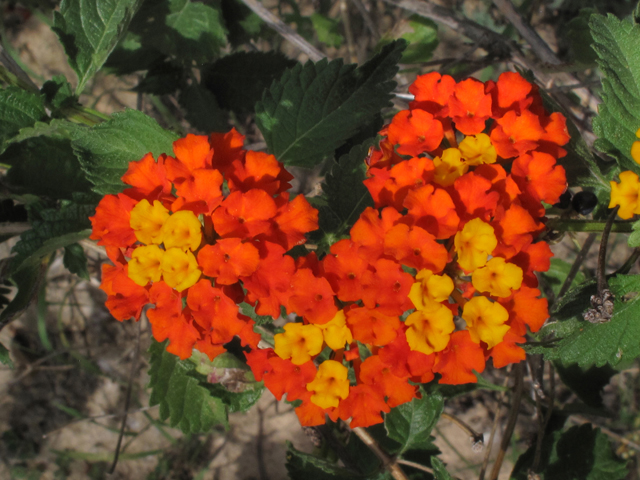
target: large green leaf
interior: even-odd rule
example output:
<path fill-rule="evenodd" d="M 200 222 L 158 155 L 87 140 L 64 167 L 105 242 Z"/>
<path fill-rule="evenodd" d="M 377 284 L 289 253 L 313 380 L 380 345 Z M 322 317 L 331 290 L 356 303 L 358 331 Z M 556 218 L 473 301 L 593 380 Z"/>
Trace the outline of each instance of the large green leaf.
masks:
<path fill-rule="evenodd" d="M 192 126 L 204 133 L 208 134 L 212 132 L 225 132 L 229 130 L 226 112 L 222 111 L 213 93 L 199 84 L 195 83 L 182 90 L 179 97 L 179 101 L 181 105 L 185 110 L 185 117 Z"/>
<path fill-rule="evenodd" d="M 123 191 L 124 185 L 120 179 L 127 169 L 129 162 L 139 160 L 145 155 L 150 152 L 155 156 L 166 153 L 172 154 L 172 143 L 178 138 L 175 134 L 161 128 L 156 121 L 139 111 L 127 109 L 123 112 L 115 113 L 111 120 L 82 131 L 75 132 L 72 145 L 88 178 L 94 185 L 94 191 L 101 194 L 114 194 Z"/>
<path fill-rule="evenodd" d="M 27 127 L 31 127 L 37 122 L 46 119 L 46 113 L 42 96 L 31 93 L 16 87 L 11 86 L 5 89 L 0 89 L 0 153 L 4 150 L 6 141 L 18 134 L 20 130 Z"/>
<path fill-rule="evenodd" d="M 594 41 L 593 47 L 599 58 L 598 62 L 604 74 L 602 82 L 603 89 L 602 96 L 603 102 L 599 107 L 599 115 L 593 121 L 594 132 L 599 138 L 594 145 L 602 151 L 615 157 L 622 168 L 640 173 L 640 168 L 632 159 L 630 154 L 631 146 L 636 139 L 635 132 L 640 126 L 640 55 L 640 25 L 634 24 L 627 20 L 620 20 L 612 15 L 604 16 L 592 15 L 589 23 Z"/>
<path fill-rule="evenodd" d="M 601 367 L 593 366 L 587 369 L 584 369 L 575 364 L 566 366 L 559 362 L 554 362 L 554 366 L 564 384 L 570 388 L 587 406 L 594 408 L 602 408 L 603 404 L 602 395 L 604 387 L 609 384 L 612 376 L 619 372 L 608 365 Z"/>
<path fill-rule="evenodd" d="M 59 199 L 71 199 L 74 192 L 91 192 L 91 186 L 80 166 L 69 139 L 56 134 L 52 135 L 33 137 L 21 142 L 10 145 L 0 157 L 0 162 L 11 166 L 6 177 L 7 182 L 15 192 L 23 194 L 31 194 Z"/>
<path fill-rule="evenodd" d="M 612 451 L 608 438 L 598 429 L 593 429 L 588 423 L 580 426 L 575 426 L 564 432 L 558 431 L 546 436 L 543 441 L 541 459 L 538 471 L 545 480 L 623 480 L 627 474 L 626 463 L 616 457 Z M 528 480 L 528 471 L 532 466 L 535 454 L 535 444 L 517 460 L 511 475 L 511 480 Z"/>
<path fill-rule="evenodd" d="M 529 353 L 543 353 L 548 360 L 560 360 L 564 365 L 577 364 L 584 369 L 593 365 L 600 367 L 606 364 L 615 366 L 622 362 L 628 362 L 640 356 L 640 294 L 640 275 L 619 275 L 608 280 L 610 289 L 616 297 L 614 304 L 614 314 L 609 322 L 594 324 L 582 320 L 581 315 L 589 306 L 589 297 L 596 292 L 593 282 L 568 294 L 555 317 L 562 319 L 549 324 L 540 331 L 541 335 L 553 334 L 557 341 L 554 343 L 528 348 Z"/>
<path fill-rule="evenodd" d="M 237 52 L 226 56 L 204 67 L 202 71 L 202 85 L 213 93 L 222 108 L 242 113 L 253 111 L 256 104 L 262 97 L 264 92 L 272 83 L 280 78 L 286 69 L 294 66 L 295 62 L 277 52 Z"/>
<path fill-rule="evenodd" d="M 151 367 L 149 371 L 150 379 L 149 385 L 151 389 L 150 406 L 160 405 L 160 420 L 170 419 L 170 425 L 174 427 L 178 426 L 185 434 L 207 432 L 214 426 L 218 424 L 227 425 L 227 409 L 221 400 L 212 396 L 191 373 L 195 371 L 196 366 L 187 360 L 182 360 L 165 350 L 165 343 L 160 343 L 153 341 L 149 350 L 151 355 L 150 362 Z"/>
<path fill-rule="evenodd" d="M 431 457 L 431 465 L 434 472 L 435 480 L 453 480 L 453 478 L 447 471 L 445 465 L 439 458 L 435 457 Z"/>
<path fill-rule="evenodd" d="M 364 160 L 367 155 L 370 146 L 374 144 L 374 140 L 372 139 L 362 144 L 354 147 L 347 154 L 342 156 L 338 162 L 332 162 L 331 170 L 326 176 L 322 185 L 323 193 L 322 199 L 325 203 L 319 206 L 319 224 L 321 237 L 318 243 L 327 248 L 341 237 L 346 234 L 365 208 L 373 205 L 373 201 L 363 181 L 366 177 L 366 167 Z"/>
<path fill-rule="evenodd" d="M 423 393 L 422 399 L 414 398 L 410 403 L 406 403 L 392 409 L 390 413 L 385 415 L 385 427 L 390 438 L 400 443 L 401 447 L 397 455 L 409 450 L 420 449 L 436 450 L 435 446 L 432 442 L 431 432 L 438 420 L 444 408 L 444 398 L 438 394 L 427 395 Z"/>
<path fill-rule="evenodd" d="M 394 77 L 398 69 L 397 65 L 406 44 L 405 40 L 398 40 L 384 47 L 380 53 L 362 66 L 344 65 L 341 59 L 329 62 L 325 59 L 316 63 L 308 62 L 303 66 L 299 64 L 284 73 L 281 79 L 273 84 L 256 106 L 256 122 L 264 136 L 270 151 L 284 164 L 311 167 L 332 154 L 334 150 L 368 123 L 372 117 L 389 104 L 391 92 L 395 87 Z"/>
<path fill-rule="evenodd" d="M 336 465 L 313 455 L 298 451 L 287 441 L 286 467 L 291 480 L 339 480 L 364 479 L 365 477 L 345 468 Z"/>
<path fill-rule="evenodd" d="M 78 76 L 77 95 L 82 92 L 87 82 L 100 68 L 125 32 L 130 21 L 141 3 L 141 0 L 63 0 L 60 6 L 60 11 L 54 13 L 54 24 L 53 29 L 57 34 L 66 51 L 70 64 Z"/>

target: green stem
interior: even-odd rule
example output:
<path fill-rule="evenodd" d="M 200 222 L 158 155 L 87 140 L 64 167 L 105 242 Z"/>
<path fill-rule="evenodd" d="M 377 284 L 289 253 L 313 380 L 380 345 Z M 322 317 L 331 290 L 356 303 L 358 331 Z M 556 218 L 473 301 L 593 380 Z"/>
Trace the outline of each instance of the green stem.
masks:
<path fill-rule="evenodd" d="M 603 232 L 607 221 L 603 220 L 564 219 L 563 219 L 553 219 L 547 223 L 548 230 L 565 232 L 569 231 L 580 232 Z M 614 221 L 611 228 L 611 232 L 625 233 L 629 233 L 633 231 L 632 228 L 634 221 Z"/>

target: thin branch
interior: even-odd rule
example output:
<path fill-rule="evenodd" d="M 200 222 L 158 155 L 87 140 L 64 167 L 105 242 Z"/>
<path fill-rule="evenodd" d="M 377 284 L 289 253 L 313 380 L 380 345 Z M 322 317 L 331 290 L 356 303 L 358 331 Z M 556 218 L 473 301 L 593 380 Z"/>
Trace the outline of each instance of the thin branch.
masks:
<path fill-rule="evenodd" d="M 458 418 L 450 414 L 443 412 L 440 416 L 450 421 L 459 427 L 468 434 L 472 442 L 474 448 L 484 445 L 484 439 L 483 434 L 475 432 L 470 426 Z"/>
<path fill-rule="evenodd" d="M 242 0 L 242 2 L 261 18 L 271 28 L 291 43 L 297 47 L 313 61 L 319 61 L 327 56 L 318 50 L 299 35 L 290 27 L 265 7 L 258 0 Z"/>
<path fill-rule="evenodd" d="M 539 427 L 538 436 L 536 440 L 536 447 L 534 456 L 534 460 L 531 467 L 531 472 L 537 472 L 541 458 L 544 435 L 553 410 L 555 394 L 555 374 L 552 363 L 549 362 L 550 377 L 549 380 L 549 390 L 547 410 L 543 419 L 541 415 L 541 408 L 539 408 L 540 402 L 539 403 L 540 397 L 536 392 L 536 406 L 538 407 Z"/>
<path fill-rule="evenodd" d="M 408 480 L 408 478 L 399 466 L 396 460 L 392 458 L 384 451 L 380 447 L 373 437 L 362 427 L 357 427 L 352 429 L 352 430 L 363 442 L 380 460 L 383 464 L 384 468 L 388 471 L 395 480 Z"/>
<path fill-rule="evenodd" d="M 410 461 L 402 459 L 398 459 L 395 461 L 399 464 L 405 465 L 414 468 L 428 473 L 433 475 L 434 473 L 433 469 L 430 468 L 415 462 Z"/>
<path fill-rule="evenodd" d="M 619 206 L 616 206 L 611 212 L 608 218 L 603 232 L 598 256 L 597 271 L 597 292 L 599 296 L 603 295 L 604 290 L 608 288 L 606 277 L 606 256 L 607 246 L 613 223 L 618 211 Z"/>
<path fill-rule="evenodd" d="M 596 238 L 597 234 L 595 233 L 590 233 L 587 237 L 570 270 L 558 294 L 557 299 L 560 300 L 569 289 L 579 270 L 594 242 Z"/>
<path fill-rule="evenodd" d="M 632 441 L 620 435 L 605 427 L 598 425 L 596 425 L 603 433 L 617 441 L 621 442 L 626 446 L 640 453 L 640 444 Z M 573 415 L 568 418 L 569 420 L 582 425 L 587 423 L 591 424 L 594 423 L 589 420 L 578 415 Z"/>
<path fill-rule="evenodd" d="M 525 22 L 521 16 L 516 10 L 510 0 L 493 0 L 493 3 L 498 9 L 516 29 L 519 33 L 529 44 L 532 50 L 537 57 L 545 63 L 552 65 L 558 65 L 562 63 L 556 55 L 529 24 Z"/>
<path fill-rule="evenodd" d="M 523 391 L 523 373 L 521 364 L 517 364 L 514 369 L 515 373 L 515 382 L 511 408 L 509 414 L 508 421 L 502 439 L 499 451 L 490 476 L 490 480 L 497 480 L 501 467 L 515 427 L 518 414 Z"/>
<path fill-rule="evenodd" d="M 131 398 L 132 386 L 137 369 L 140 350 L 141 322 L 138 322 L 138 328 L 136 346 L 132 362 L 130 374 L 125 397 L 124 413 L 119 434 L 114 456 L 113 462 L 108 473 L 113 474 L 117 465 L 122 441 L 125 432 L 129 406 Z"/>

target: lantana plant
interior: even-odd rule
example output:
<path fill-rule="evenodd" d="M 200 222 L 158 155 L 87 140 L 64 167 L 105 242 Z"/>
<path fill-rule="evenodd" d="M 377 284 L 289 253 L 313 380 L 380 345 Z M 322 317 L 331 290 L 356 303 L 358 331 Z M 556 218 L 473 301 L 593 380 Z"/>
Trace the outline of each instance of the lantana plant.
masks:
<path fill-rule="evenodd" d="M 589 475 L 609 468 L 610 480 L 623 479 L 625 468 L 599 429 L 548 427 L 554 404 L 554 381 L 542 383 L 545 361 L 582 400 L 590 368 L 626 366 L 640 355 L 640 276 L 630 273 L 640 253 L 635 215 L 640 214 L 640 120 L 634 108 L 640 105 L 640 13 L 627 20 L 592 13 L 588 26 L 602 79 L 601 103 L 588 144 L 575 124 L 581 104 L 545 88 L 545 71 L 532 61 L 502 61 L 499 69 L 476 76 L 422 66 L 421 40 L 383 38 L 371 58 L 359 66 L 328 59 L 304 38 L 286 29 L 254 2 L 244 2 L 303 49 L 309 60 L 300 63 L 279 53 L 249 52 L 240 47 L 253 32 L 250 12 L 188 1 L 176 2 L 98 2 L 99 11 L 86 11 L 78 0 L 63 0 L 53 24 L 78 78 L 75 89 L 61 76 L 38 86 L 14 63 L 2 60 L 0 100 L 0 161 L 6 165 L 7 197 L 28 205 L 30 228 L 15 245 L 9 277 L 18 290 L 0 315 L 1 328 L 27 308 L 56 251 L 64 248 L 64 265 L 87 281 L 91 278 L 81 241 L 102 251 L 105 261 L 93 276 L 106 296 L 105 306 L 116 321 L 149 322 L 154 341 L 150 347 L 150 404 L 160 404 L 160 419 L 189 433 L 209 432 L 217 424 L 227 425 L 229 412 L 250 409 L 265 390 L 291 405 L 301 425 L 330 438 L 312 456 L 290 446 L 287 467 L 292 478 L 451 478 L 429 437 L 449 397 L 490 384 L 482 375 L 491 370 L 493 379 L 513 375 L 512 415 L 505 438 L 511 437 L 528 370 L 538 423 L 537 438 L 515 464 L 513 478 L 545 478 L 571 438 L 598 446 Z M 79 104 L 79 96 L 102 67 L 116 73 L 147 72 L 136 88 L 140 95 L 176 95 L 185 120 L 175 133 L 141 111 L 125 110 L 109 116 Z M 574 266 L 553 257 L 552 244 L 567 232 L 592 232 Z M 632 254 L 609 276 L 604 272 L 609 232 L 627 232 Z M 400 6 L 434 18 L 456 17 L 462 32 L 477 42 L 503 37 L 471 21 L 404 2 Z M 573 282 L 596 233 L 602 233 L 594 281 Z M 320 189 L 292 189 L 301 168 L 321 167 Z M 369 447 L 379 463 L 353 466 L 332 449 L 337 444 L 355 455 Z M 337 42 L 317 15 L 311 20 L 324 46 Z M 241 374 L 241 387 L 229 388 L 217 373 L 231 369 Z M 514 43 L 507 60 L 527 60 Z M 0 360 L 10 361 L 7 349 L 0 345 Z M 428 24 L 412 18 L 417 33 Z M 397 72 L 409 62 L 419 70 Z M 395 80 L 409 78 L 408 87 L 400 88 Z M 595 208 L 582 206 L 578 199 L 589 199 Z M 40 156 L 49 147 L 52 159 Z"/>

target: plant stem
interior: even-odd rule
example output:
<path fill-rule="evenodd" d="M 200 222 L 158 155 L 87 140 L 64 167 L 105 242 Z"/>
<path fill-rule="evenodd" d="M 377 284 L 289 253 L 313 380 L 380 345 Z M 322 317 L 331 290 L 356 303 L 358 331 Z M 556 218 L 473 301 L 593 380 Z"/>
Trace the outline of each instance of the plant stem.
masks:
<path fill-rule="evenodd" d="M 391 475 L 396 480 L 408 480 L 408 478 L 399 466 L 396 461 L 383 451 L 373 437 L 362 427 L 357 427 L 352 429 L 352 430 L 382 462 L 385 469 L 387 469 Z"/>
<path fill-rule="evenodd" d="M 588 232 L 604 232 L 607 222 L 606 220 L 594 220 L 572 219 L 553 219 L 547 223 L 547 227 L 549 230 L 565 232 L 567 231 Z M 632 232 L 632 227 L 635 221 L 613 221 L 611 228 L 612 232 L 628 233 Z"/>
<path fill-rule="evenodd" d="M 590 233 L 587 237 L 570 270 L 555 300 L 559 301 L 569 289 L 572 283 L 594 242 L 597 235 L 596 233 Z"/>

